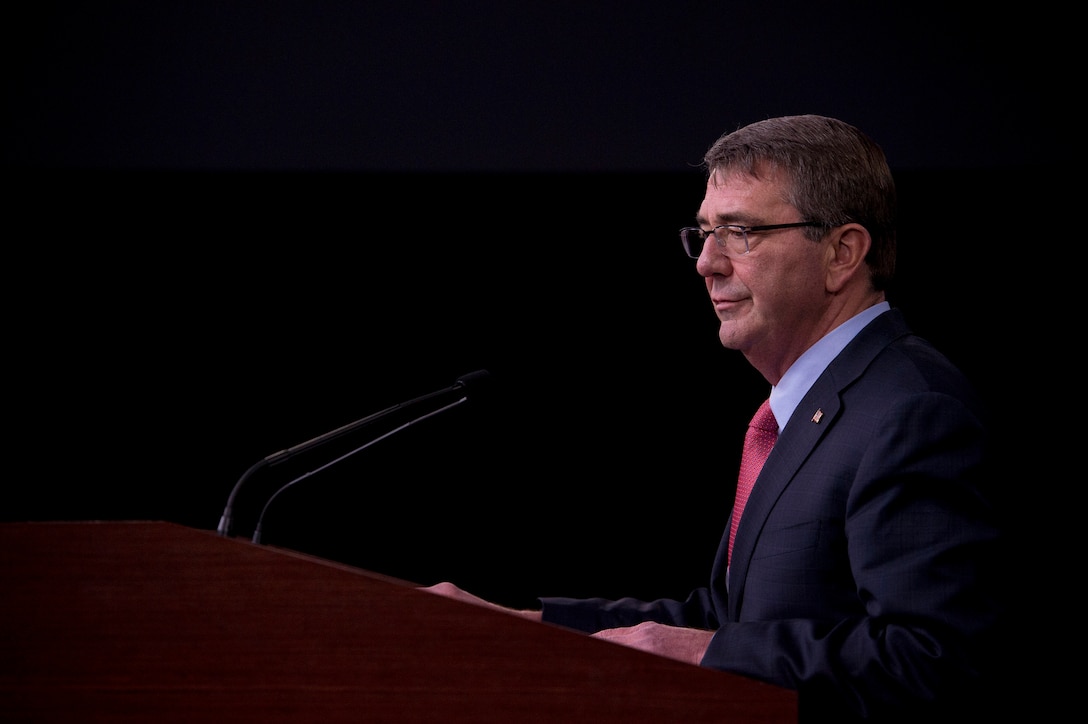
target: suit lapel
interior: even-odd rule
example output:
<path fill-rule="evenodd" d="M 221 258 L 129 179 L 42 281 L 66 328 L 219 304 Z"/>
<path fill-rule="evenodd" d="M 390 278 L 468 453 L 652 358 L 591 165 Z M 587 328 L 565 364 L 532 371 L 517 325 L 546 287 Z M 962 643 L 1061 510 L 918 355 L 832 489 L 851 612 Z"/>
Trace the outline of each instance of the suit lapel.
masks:
<path fill-rule="evenodd" d="M 852 340 L 817 379 L 794 411 L 767 460 L 753 488 L 737 531 L 729 574 L 729 619 L 737 622 L 743 600 L 744 585 L 754 548 L 772 510 L 806 460 L 838 419 L 841 411 L 841 392 L 860 376 L 875 356 L 896 338 L 909 332 L 899 311 L 894 309 L 877 317 Z"/>

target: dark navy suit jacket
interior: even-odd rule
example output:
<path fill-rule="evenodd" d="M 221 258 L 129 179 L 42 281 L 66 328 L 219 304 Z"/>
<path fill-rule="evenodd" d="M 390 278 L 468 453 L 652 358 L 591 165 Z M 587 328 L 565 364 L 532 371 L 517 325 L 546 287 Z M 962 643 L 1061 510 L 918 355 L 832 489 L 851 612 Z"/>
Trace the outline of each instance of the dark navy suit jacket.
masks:
<path fill-rule="evenodd" d="M 821 374 L 790 417 L 755 484 L 738 529 L 727 591 L 725 530 L 708 586 L 694 590 L 686 600 L 542 598 L 544 621 L 587 632 L 650 620 L 717 631 L 701 664 L 798 690 L 800 718 L 825 721 L 926 719 L 976 704 L 975 693 L 984 695 L 1000 609 L 997 581 L 1002 550 L 999 523 L 982 490 L 990 478 L 983 413 L 967 380 L 943 355 L 909 330 L 899 310 L 892 309 L 870 322 Z"/>

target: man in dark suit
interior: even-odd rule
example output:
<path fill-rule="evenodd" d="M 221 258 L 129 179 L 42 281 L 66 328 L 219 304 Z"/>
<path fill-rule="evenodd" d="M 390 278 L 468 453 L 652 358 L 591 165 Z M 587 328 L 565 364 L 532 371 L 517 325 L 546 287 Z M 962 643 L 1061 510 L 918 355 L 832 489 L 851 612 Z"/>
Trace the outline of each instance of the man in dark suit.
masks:
<path fill-rule="evenodd" d="M 882 149 L 859 130 L 834 118 L 807 115 L 768 119 L 722 136 L 706 153 L 707 186 L 694 226 L 680 231 L 685 251 L 694 258 L 720 322 L 719 337 L 723 346 L 740 351 L 770 384 L 771 450 L 742 509 L 734 507 L 735 542 L 726 530 L 707 585 L 682 600 L 541 598 L 542 610 L 515 612 L 697 665 L 741 674 L 797 690 L 801 721 L 934 721 L 974 713 L 987 696 L 1002 615 L 996 580 L 1004 547 L 996 512 L 987 501 L 988 444 L 983 412 L 968 381 L 943 355 L 909 330 L 902 316 L 886 299 L 896 257 L 896 189 Z M 494 607 L 447 582 L 426 590 Z"/>

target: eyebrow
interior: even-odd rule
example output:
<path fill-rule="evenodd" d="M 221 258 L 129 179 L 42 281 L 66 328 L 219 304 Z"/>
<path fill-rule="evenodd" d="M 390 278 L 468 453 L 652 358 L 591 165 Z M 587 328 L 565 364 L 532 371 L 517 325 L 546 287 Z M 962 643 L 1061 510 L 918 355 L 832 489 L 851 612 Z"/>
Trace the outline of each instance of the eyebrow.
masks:
<path fill-rule="evenodd" d="M 696 213 L 695 221 L 699 226 L 708 225 L 714 226 L 721 225 L 754 225 L 750 218 L 734 214 L 727 214 L 714 217 L 716 222 L 711 222 L 708 218 L 700 213 Z"/>

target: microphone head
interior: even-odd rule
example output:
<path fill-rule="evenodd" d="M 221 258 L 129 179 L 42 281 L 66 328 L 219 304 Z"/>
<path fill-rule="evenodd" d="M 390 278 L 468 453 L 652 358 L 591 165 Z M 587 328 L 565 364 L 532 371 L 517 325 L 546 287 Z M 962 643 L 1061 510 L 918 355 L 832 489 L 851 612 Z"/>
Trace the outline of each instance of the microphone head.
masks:
<path fill-rule="evenodd" d="M 485 369 L 481 369 L 463 375 L 458 378 L 453 386 L 456 388 L 464 388 L 466 392 L 476 392 L 490 375 L 489 371 Z"/>

